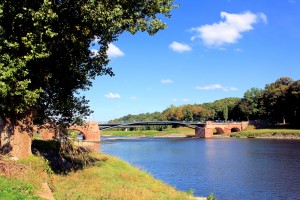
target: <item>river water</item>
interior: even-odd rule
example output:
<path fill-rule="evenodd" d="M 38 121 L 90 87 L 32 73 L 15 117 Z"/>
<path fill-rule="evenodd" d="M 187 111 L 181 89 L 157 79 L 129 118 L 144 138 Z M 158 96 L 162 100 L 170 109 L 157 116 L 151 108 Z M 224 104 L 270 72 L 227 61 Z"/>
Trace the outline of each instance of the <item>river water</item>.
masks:
<path fill-rule="evenodd" d="M 235 139 L 203 139 L 181 138 L 137 138 L 114 140 L 110 137 L 102 137 L 100 151 L 120 158 L 160 179 L 179 190 L 186 191 L 192 190 L 195 196 L 207 196 L 212 192 L 218 200 L 253 199 L 265 200 L 286 199 L 300 199 L 300 140 Z"/>

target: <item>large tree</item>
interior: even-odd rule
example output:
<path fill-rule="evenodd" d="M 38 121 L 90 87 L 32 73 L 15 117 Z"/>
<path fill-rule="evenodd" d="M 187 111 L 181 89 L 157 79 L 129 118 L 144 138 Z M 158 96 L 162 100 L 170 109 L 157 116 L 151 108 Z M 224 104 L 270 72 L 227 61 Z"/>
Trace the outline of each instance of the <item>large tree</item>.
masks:
<path fill-rule="evenodd" d="M 250 117 L 251 118 L 256 119 L 258 118 L 259 110 L 259 102 L 261 99 L 262 90 L 261 90 L 257 88 L 250 88 L 252 89 L 248 90 L 244 93 L 244 97 L 242 98 L 238 104 L 238 108 L 241 113 L 242 114 L 246 117 L 249 122 Z"/>
<path fill-rule="evenodd" d="M 300 87 L 300 80 L 297 80 L 292 83 L 287 90 L 285 100 L 286 98 L 286 102 L 284 102 L 288 105 L 287 108 L 287 118 L 291 120 L 289 121 L 298 128 L 300 127 Z"/>
<path fill-rule="evenodd" d="M 287 98 L 286 100 L 288 89 L 293 82 L 294 82 L 291 78 L 287 77 L 282 77 L 278 79 L 273 83 L 265 85 L 265 88 L 262 93 L 261 108 L 262 112 L 266 118 L 273 120 L 273 122 L 280 122 L 284 124 L 285 124 L 289 109 L 290 105 L 287 104 Z"/>
<path fill-rule="evenodd" d="M 83 97 L 78 95 L 80 90 L 87 90 L 92 84 L 91 80 L 97 76 L 106 75 L 113 75 L 112 69 L 107 66 L 109 60 L 107 56 L 108 45 L 117 40 L 118 36 L 126 30 L 133 34 L 139 31 L 145 31 L 152 35 L 167 26 L 158 18 L 163 16 L 170 17 L 170 12 L 175 6 L 172 0 L 24 0 L 20 1 L 10 0 L 2 0 L 0 4 L 0 129 L 1 136 L 0 145 L 2 153 L 10 153 L 17 156 L 27 155 L 30 150 L 30 146 L 25 147 L 25 153 L 20 147 L 24 141 L 24 137 L 30 133 L 33 120 L 43 123 L 47 122 L 56 123 L 71 123 L 82 116 L 88 115 L 92 112 L 87 105 L 88 101 Z M 95 53 L 89 50 L 90 45 L 96 42 L 99 46 L 99 51 Z"/>

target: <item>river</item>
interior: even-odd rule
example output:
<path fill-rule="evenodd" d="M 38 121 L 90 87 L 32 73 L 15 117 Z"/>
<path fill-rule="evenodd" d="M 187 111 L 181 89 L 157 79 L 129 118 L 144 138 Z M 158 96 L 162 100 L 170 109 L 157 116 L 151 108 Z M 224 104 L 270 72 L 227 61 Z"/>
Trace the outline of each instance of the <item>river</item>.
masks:
<path fill-rule="evenodd" d="M 208 196 L 211 192 L 218 200 L 253 199 L 273 200 L 276 199 L 300 199 L 300 140 L 280 140 L 258 139 L 204 139 L 182 138 L 136 138 L 116 140 L 110 140 L 114 137 L 102 137 L 100 151 L 120 158 L 141 169 L 146 171 L 155 177 L 176 188 L 183 191 L 193 191 L 195 196 Z"/>

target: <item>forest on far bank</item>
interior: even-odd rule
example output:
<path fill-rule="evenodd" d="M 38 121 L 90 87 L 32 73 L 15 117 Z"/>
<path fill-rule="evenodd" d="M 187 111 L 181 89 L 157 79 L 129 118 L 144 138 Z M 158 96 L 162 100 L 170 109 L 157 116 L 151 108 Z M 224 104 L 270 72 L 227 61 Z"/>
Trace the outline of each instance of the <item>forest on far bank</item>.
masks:
<path fill-rule="evenodd" d="M 210 103 L 196 104 L 189 104 L 178 106 L 172 105 L 161 112 L 143 113 L 136 115 L 129 114 L 120 118 L 108 121 L 110 123 L 144 121 L 157 121 L 161 120 L 166 121 L 204 121 L 211 120 L 232 121 L 255 120 L 265 120 L 275 124 L 278 123 L 288 124 L 299 126 L 300 118 L 300 80 L 295 81 L 288 77 L 281 77 L 274 82 L 265 85 L 264 89 L 252 88 L 245 92 L 243 98 L 234 98 L 236 97 L 220 99 Z"/>

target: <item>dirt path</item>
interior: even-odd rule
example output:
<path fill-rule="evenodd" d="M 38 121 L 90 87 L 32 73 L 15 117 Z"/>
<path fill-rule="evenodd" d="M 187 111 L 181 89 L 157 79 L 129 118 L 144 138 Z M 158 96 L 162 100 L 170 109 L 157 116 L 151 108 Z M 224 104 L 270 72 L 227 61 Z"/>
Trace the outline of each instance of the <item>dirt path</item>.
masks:
<path fill-rule="evenodd" d="M 54 197 L 52 192 L 47 182 L 45 182 L 42 184 L 41 191 L 37 191 L 36 194 L 38 196 L 44 199 L 49 200 L 54 200 Z"/>

